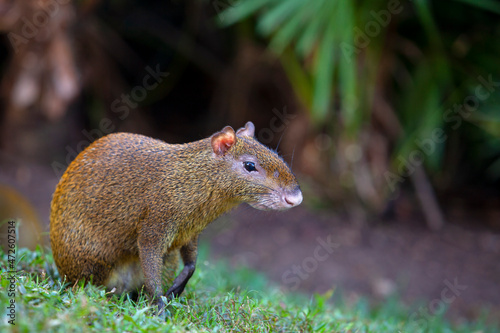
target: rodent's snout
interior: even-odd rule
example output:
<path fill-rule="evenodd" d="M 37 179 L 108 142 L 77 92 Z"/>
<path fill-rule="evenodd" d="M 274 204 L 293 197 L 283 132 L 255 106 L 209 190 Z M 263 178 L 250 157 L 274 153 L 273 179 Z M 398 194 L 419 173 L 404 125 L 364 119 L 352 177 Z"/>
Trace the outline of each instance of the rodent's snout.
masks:
<path fill-rule="evenodd" d="M 291 208 L 296 206 L 300 204 L 303 200 L 303 196 L 301 190 L 298 188 L 293 191 L 289 192 L 286 192 L 283 194 L 283 198 L 284 202 L 289 206 L 286 208 Z"/>
<path fill-rule="evenodd" d="M 247 202 L 253 207 L 260 210 L 276 210 L 280 211 L 287 210 L 294 207 L 298 205 L 302 202 L 303 198 L 302 192 L 298 186 L 294 190 L 289 190 L 282 188 L 277 189 L 273 190 L 269 193 L 264 193 L 255 198 L 257 199 Z"/>

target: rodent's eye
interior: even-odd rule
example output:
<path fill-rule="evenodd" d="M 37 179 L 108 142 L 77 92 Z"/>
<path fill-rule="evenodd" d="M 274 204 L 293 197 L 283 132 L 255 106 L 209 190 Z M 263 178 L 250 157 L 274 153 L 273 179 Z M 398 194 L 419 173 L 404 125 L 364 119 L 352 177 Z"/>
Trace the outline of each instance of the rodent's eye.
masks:
<path fill-rule="evenodd" d="M 255 163 L 253 162 L 246 161 L 244 162 L 243 163 L 244 167 L 248 172 L 257 171 L 256 166 L 255 168 Z"/>

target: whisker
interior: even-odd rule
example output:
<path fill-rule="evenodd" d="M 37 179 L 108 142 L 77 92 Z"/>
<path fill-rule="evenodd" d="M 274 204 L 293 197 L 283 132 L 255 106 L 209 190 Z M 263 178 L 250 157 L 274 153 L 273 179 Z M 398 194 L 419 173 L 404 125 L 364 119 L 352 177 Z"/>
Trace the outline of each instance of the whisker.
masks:
<path fill-rule="evenodd" d="M 246 195 L 266 195 L 270 196 L 272 194 L 270 193 L 266 193 L 268 192 L 262 193 L 257 192 L 253 193 L 243 193 Z"/>
<path fill-rule="evenodd" d="M 276 147 L 276 152 L 278 152 L 280 144 L 285 132 L 283 130 L 283 133 L 281 135 Z"/>

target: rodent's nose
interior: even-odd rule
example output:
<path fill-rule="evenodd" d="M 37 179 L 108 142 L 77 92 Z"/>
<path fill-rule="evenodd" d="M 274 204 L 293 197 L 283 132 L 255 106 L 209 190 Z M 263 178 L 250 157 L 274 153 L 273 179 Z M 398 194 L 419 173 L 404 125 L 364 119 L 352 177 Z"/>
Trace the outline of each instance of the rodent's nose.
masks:
<path fill-rule="evenodd" d="M 284 200 L 285 198 L 286 203 L 293 207 L 298 205 L 302 202 L 303 198 L 302 193 L 299 188 L 293 192 L 285 194 Z"/>

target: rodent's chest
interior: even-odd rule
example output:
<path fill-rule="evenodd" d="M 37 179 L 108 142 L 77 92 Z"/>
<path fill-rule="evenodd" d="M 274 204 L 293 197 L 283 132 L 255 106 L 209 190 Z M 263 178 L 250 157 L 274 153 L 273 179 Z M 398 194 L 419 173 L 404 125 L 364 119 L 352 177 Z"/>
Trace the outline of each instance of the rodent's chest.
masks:
<path fill-rule="evenodd" d="M 170 252 L 173 250 L 179 249 L 183 246 L 188 244 L 192 239 L 197 237 L 199 235 L 197 234 L 190 235 L 186 234 L 184 235 L 179 235 L 180 237 L 175 238 L 172 242 L 168 243 L 165 244 L 164 253 Z"/>
<path fill-rule="evenodd" d="M 183 221 L 185 222 L 178 225 L 182 226 L 178 228 L 175 233 L 175 237 L 171 238 L 168 234 L 164 236 L 166 236 L 167 240 L 171 239 L 165 243 L 165 251 L 168 252 L 174 249 L 180 248 L 188 243 L 199 235 L 206 225 L 203 221 L 198 221 L 198 224 L 191 221 Z"/>

